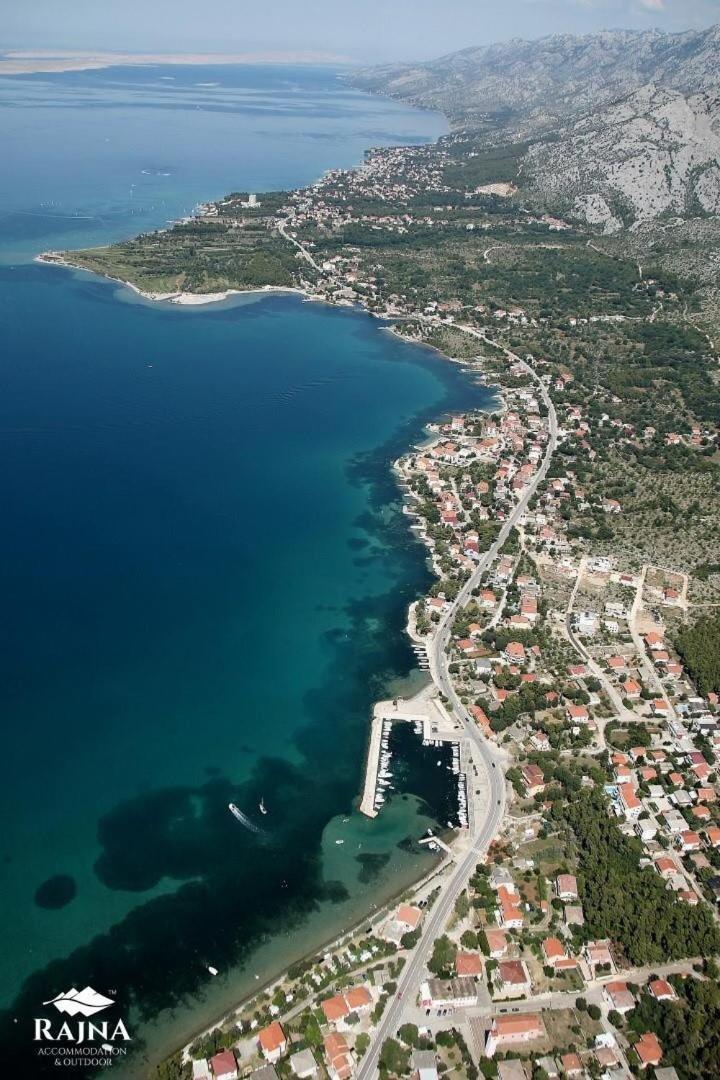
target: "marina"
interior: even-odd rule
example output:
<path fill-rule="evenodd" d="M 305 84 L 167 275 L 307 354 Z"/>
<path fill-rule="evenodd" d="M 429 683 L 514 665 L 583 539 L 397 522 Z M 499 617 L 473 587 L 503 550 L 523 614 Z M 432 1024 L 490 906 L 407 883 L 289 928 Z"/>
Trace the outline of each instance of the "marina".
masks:
<path fill-rule="evenodd" d="M 445 768 L 456 777 L 458 817 L 457 822 L 447 821 L 447 827 L 468 829 L 472 810 L 469 806 L 467 775 L 473 768 L 469 744 L 462 729 L 451 718 L 433 688 L 429 686 L 410 699 L 398 698 L 379 702 L 374 706 L 370 737 L 367 754 L 363 792 L 359 808 L 362 813 L 371 818 L 376 817 L 395 788 L 391 739 L 393 724 L 412 724 L 414 733 L 424 748 L 437 747 L 438 755 L 434 763 L 437 768 Z M 448 747 L 452 753 L 446 765 Z"/>

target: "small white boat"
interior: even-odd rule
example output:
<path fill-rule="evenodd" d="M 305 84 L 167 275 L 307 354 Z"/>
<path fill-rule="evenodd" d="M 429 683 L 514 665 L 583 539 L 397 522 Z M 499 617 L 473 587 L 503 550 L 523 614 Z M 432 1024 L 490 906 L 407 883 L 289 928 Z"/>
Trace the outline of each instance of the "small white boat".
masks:
<path fill-rule="evenodd" d="M 342 839 L 336 839 L 335 844 L 338 845 L 342 845 L 344 844 L 344 840 Z"/>
<path fill-rule="evenodd" d="M 219 975 L 218 974 L 218 969 L 210 965 L 209 965 L 207 969 L 209 973 L 213 976 Z"/>
<path fill-rule="evenodd" d="M 265 815 L 267 814 L 267 810 L 264 803 L 264 799 L 262 797 L 259 804 L 259 809 L 262 814 Z"/>

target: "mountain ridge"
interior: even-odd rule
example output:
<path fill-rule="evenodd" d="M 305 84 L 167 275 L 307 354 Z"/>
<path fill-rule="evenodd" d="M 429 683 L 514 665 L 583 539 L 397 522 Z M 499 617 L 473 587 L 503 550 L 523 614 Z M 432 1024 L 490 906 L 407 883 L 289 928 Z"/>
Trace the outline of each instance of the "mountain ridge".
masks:
<path fill-rule="evenodd" d="M 453 122 L 466 128 L 476 125 L 485 114 L 528 115 L 538 119 L 538 114 L 549 108 L 556 118 L 579 114 L 586 106 L 604 103 L 653 81 L 684 92 L 696 93 L 717 83 L 717 62 L 720 51 L 720 23 L 708 29 L 670 34 L 659 31 L 614 30 L 580 36 L 552 35 L 536 40 L 516 39 L 484 46 L 471 46 L 429 61 L 385 65 L 359 70 L 351 78 L 354 85 L 445 111 Z"/>
<path fill-rule="evenodd" d="M 679 32 L 611 30 L 582 36 L 552 35 L 533 41 L 521 39 L 466 49 L 418 64 L 382 65 L 352 75 L 354 85 L 447 113 L 457 137 L 471 136 L 480 145 L 522 144 L 517 181 L 523 195 L 612 234 L 669 216 L 703 217 L 720 213 L 720 23 L 705 30 Z"/>

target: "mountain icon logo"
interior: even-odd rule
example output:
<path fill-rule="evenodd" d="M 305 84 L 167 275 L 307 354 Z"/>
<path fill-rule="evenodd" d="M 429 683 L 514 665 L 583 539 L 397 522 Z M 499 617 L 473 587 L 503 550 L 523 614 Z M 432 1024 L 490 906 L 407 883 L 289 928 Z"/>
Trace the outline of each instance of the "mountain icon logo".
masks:
<path fill-rule="evenodd" d="M 65 993 L 59 994 L 54 998 L 42 1003 L 46 1005 L 54 1005 L 59 1012 L 73 1016 L 81 1014 L 87 1017 L 98 1013 L 114 1003 L 113 999 L 105 997 L 87 985 L 83 990 L 78 991 L 75 987 Z"/>

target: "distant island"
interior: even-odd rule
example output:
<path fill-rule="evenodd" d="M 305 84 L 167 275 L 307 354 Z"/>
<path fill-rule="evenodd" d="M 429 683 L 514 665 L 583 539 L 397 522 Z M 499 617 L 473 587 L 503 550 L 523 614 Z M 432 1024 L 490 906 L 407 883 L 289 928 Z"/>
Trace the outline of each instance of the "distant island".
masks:
<path fill-rule="evenodd" d="M 9 75 L 91 70 L 119 66 L 187 65 L 192 66 L 257 64 L 350 64 L 349 58 L 330 53 L 306 51 L 273 51 L 223 54 L 217 53 L 175 53 L 90 52 L 54 50 L 13 50 L 0 53 L 0 76 Z"/>

